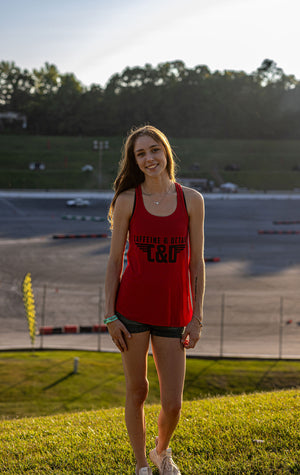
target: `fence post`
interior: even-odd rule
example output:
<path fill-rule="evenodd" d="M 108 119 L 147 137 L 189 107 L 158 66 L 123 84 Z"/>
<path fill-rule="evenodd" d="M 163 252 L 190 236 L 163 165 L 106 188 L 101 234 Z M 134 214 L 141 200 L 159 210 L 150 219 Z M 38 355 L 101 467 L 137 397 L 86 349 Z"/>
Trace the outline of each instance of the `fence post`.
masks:
<path fill-rule="evenodd" d="M 223 353 L 224 337 L 224 327 L 225 309 L 225 293 L 222 294 L 221 307 L 221 315 L 220 334 L 220 357 L 223 357 Z"/>
<path fill-rule="evenodd" d="M 43 289 L 42 310 L 41 313 L 41 326 L 44 327 L 45 325 L 45 316 L 46 302 L 46 298 L 47 286 L 48 285 L 44 284 Z M 43 332 L 41 336 L 40 334 L 40 349 L 43 349 Z"/>
<path fill-rule="evenodd" d="M 97 351 L 100 352 L 101 350 L 101 329 L 100 325 L 102 324 L 102 301 L 103 289 L 101 285 L 100 284 L 99 291 L 98 310 L 98 321 L 99 325 L 98 340 L 98 344 Z"/>
<path fill-rule="evenodd" d="M 279 320 L 279 359 L 282 359 L 282 354 L 283 336 L 283 298 L 281 295 L 280 299 L 280 303 Z"/>
<path fill-rule="evenodd" d="M 73 374 L 77 374 L 78 373 L 79 357 L 74 357 L 73 373 Z"/>

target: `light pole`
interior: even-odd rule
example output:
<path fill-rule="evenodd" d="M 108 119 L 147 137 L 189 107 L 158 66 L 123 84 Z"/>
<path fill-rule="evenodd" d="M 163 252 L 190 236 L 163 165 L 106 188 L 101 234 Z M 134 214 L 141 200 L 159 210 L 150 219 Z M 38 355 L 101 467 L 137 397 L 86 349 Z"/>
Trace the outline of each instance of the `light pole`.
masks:
<path fill-rule="evenodd" d="M 94 140 L 93 143 L 93 150 L 97 151 L 98 150 L 99 151 L 98 160 L 98 185 L 99 189 L 101 189 L 102 181 L 102 166 L 103 150 L 108 150 L 109 148 L 109 142 L 107 141 L 102 141 Z"/>
<path fill-rule="evenodd" d="M 98 169 L 98 185 L 99 189 L 101 189 L 102 179 L 102 162 L 103 146 L 103 142 L 101 141 L 99 141 L 99 152 Z"/>

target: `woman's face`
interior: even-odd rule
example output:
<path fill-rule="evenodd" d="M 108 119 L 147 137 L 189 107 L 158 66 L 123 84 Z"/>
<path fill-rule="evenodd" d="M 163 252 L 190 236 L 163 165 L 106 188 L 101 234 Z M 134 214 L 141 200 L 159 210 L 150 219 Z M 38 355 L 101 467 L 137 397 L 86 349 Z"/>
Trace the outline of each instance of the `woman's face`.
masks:
<path fill-rule="evenodd" d="M 163 173 L 166 173 L 167 160 L 164 147 L 163 147 L 162 143 L 155 141 L 151 136 L 147 135 L 142 135 L 137 138 L 134 145 L 134 155 L 138 166 L 145 176 L 152 177 L 156 177 Z"/>

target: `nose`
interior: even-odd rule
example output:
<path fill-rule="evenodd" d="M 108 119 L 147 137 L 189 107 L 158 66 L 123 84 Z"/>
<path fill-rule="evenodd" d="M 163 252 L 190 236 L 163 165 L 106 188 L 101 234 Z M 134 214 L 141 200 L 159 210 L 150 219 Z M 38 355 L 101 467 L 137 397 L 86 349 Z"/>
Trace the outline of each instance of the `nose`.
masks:
<path fill-rule="evenodd" d="M 154 158 L 153 159 L 153 155 L 151 151 L 148 151 L 146 154 L 146 162 L 153 162 Z"/>

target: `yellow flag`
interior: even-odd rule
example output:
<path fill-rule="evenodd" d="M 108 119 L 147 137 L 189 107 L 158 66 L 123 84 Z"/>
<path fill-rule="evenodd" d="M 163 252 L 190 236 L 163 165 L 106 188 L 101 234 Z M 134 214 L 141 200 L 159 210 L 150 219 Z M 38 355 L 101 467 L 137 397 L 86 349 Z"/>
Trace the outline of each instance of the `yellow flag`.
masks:
<path fill-rule="evenodd" d="M 32 347 L 34 346 L 36 330 L 36 318 L 34 298 L 31 279 L 31 274 L 27 273 L 24 278 L 22 287 L 23 291 L 23 299 L 28 325 L 29 331 Z"/>

